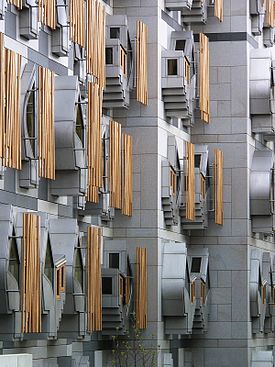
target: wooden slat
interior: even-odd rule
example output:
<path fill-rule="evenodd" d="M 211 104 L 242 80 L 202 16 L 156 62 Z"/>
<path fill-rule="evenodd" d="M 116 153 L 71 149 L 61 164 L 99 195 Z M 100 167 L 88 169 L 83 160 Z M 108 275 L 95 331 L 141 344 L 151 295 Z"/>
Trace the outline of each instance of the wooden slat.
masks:
<path fill-rule="evenodd" d="M 205 177 L 201 174 L 200 176 L 201 192 L 202 198 L 205 199 L 206 197 L 206 181 Z"/>
<path fill-rule="evenodd" d="M 270 27 L 274 27 L 275 24 L 274 23 L 275 18 L 274 14 L 274 10 L 275 6 L 274 0 L 266 0 L 266 7 L 265 20 L 264 22 L 265 26 Z"/>
<path fill-rule="evenodd" d="M 38 94 L 38 114 L 39 136 L 38 142 L 39 146 L 39 151 L 38 155 L 39 161 L 39 176 L 42 177 L 54 180 L 55 178 L 55 142 L 54 119 L 54 82 L 55 74 L 48 69 L 44 68 L 40 66 L 39 69 Z"/>
<path fill-rule="evenodd" d="M 200 54 L 199 77 L 200 102 L 201 120 L 209 124 L 210 114 L 210 94 L 209 67 L 209 42 L 208 38 L 204 34 L 200 33 Z"/>
<path fill-rule="evenodd" d="M 70 30 L 70 37 L 71 41 L 76 43 L 83 47 L 85 46 L 85 1 L 83 0 L 71 0 L 69 4 L 69 8 Z"/>
<path fill-rule="evenodd" d="M 98 203 L 99 201 L 99 191 L 102 186 L 103 163 L 102 140 L 102 91 L 98 84 L 88 82 L 88 117 L 87 121 L 88 129 L 87 149 L 88 163 L 88 181 L 87 200 L 91 202 Z"/>
<path fill-rule="evenodd" d="M 56 13 L 56 0 L 38 0 L 38 9 L 39 21 L 53 30 L 56 29 L 57 20 Z"/>
<path fill-rule="evenodd" d="M 101 247 L 102 229 L 99 227 L 89 227 L 88 230 L 87 257 L 87 326 L 88 332 L 98 331 L 102 331 L 102 289 L 101 266 Z"/>
<path fill-rule="evenodd" d="M 148 296 L 148 279 L 147 256 L 147 249 L 138 247 L 136 250 L 136 277 L 135 300 L 135 304 L 136 324 L 136 328 L 141 329 L 147 329 L 147 318 Z"/>
<path fill-rule="evenodd" d="M 215 151 L 214 176 L 214 181 L 215 203 L 215 223 L 221 225 L 223 225 L 224 219 L 224 214 L 223 193 L 223 153 L 221 150 L 217 149 Z"/>
<path fill-rule="evenodd" d="M 40 256 L 40 217 L 37 215 L 29 213 L 23 213 L 23 237 L 22 248 L 23 270 L 22 293 L 22 333 L 37 333 L 41 332 L 41 279 Z"/>
<path fill-rule="evenodd" d="M 185 187 L 186 195 L 186 219 L 193 220 L 195 219 L 195 172 L 194 151 L 194 144 L 187 142 L 186 143 L 186 189 Z"/>
<path fill-rule="evenodd" d="M 6 86 L 5 77 L 5 59 L 4 38 L 4 34 L 0 32 L 0 138 L 0 156 L 2 160 L 4 157 L 4 137 L 5 117 L 5 84 Z"/>
<path fill-rule="evenodd" d="M 223 0 L 215 0 L 214 9 L 214 16 L 218 18 L 220 22 L 223 22 Z"/>
<path fill-rule="evenodd" d="M 121 170 L 122 165 L 121 148 L 121 125 L 114 121 L 110 121 L 109 130 L 109 179 L 110 201 L 110 205 L 114 208 L 121 209 L 122 202 L 121 198 L 122 168 Z"/>
<path fill-rule="evenodd" d="M 147 25 L 140 21 L 137 21 L 136 52 L 136 81 L 137 97 L 137 101 L 145 105 L 148 105 L 148 29 Z"/>
<path fill-rule="evenodd" d="M 129 216 L 132 216 L 133 208 L 133 194 L 132 171 L 132 137 L 127 134 L 122 134 L 123 151 L 122 152 L 122 214 Z"/>
<path fill-rule="evenodd" d="M 15 6 L 19 9 L 21 10 L 22 8 L 22 0 L 8 0 L 8 4 L 9 3 Z"/>
<path fill-rule="evenodd" d="M 1 59 L 3 68 L 1 72 L 4 77 L 1 94 L 2 101 L 5 101 L 1 108 L 4 108 L 4 115 L 1 109 L 1 114 L 2 140 L 1 145 L 2 151 L 3 165 L 10 168 L 21 169 L 21 134 L 20 111 L 21 68 L 21 56 L 10 50 L 6 49 L 1 51 Z"/>
<path fill-rule="evenodd" d="M 89 20 L 87 23 L 87 40 L 86 44 L 87 50 L 87 72 L 95 77 L 97 83 L 101 89 L 105 89 L 105 30 L 106 16 L 105 7 L 101 4 L 99 0 L 87 0 L 87 19 Z"/>

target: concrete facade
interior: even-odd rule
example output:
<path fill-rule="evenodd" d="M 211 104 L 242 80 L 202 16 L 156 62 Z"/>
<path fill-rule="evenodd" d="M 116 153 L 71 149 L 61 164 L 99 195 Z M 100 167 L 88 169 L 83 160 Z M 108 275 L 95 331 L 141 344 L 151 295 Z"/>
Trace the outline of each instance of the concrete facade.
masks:
<path fill-rule="evenodd" d="M 62 42 L 55 41 L 60 35 L 35 20 L 37 6 L 33 0 L 23 0 L 23 10 L 0 0 L 0 31 L 4 33 L 5 47 L 19 53 L 23 57 L 21 97 L 23 107 L 26 94 L 35 82 L 38 65 L 47 67 L 60 77 L 55 87 L 56 107 L 55 117 L 57 180 L 53 182 L 38 177 L 35 171 L 37 167 L 25 134 L 25 116 L 21 116 L 24 165 L 21 171 L 0 166 L 0 300 L 0 325 L 0 365 L 31 366 L 27 356 L 20 358 L 21 354 L 32 354 L 32 367 L 108 367 L 114 365 L 113 334 L 122 340 L 128 334 L 130 317 L 134 309 L 134 294 L 128 307 L 121 307 L 119 322 L 115 313 L 112 325 L 101 332 L 87 333 L 86 294 L 85 283 L 87 226 L 97 225 L 103 228 L 102 275 L 111 277 L 118 285 L 121 275 L 130 276 L 135 283 L 136 269 L 136 247 L 146 247 L 148 252 L 148 326 L 141 334 L 142 344 L 156 352 L 157 367 L 243 367 L 274 366 L 275 323 L 274 176 L 275 106 L 274 41 L 274 24 L 268 26 L 266 6 L 261 0 L 223 0 L 223 22 L 214 17 L 215 0 L 102 0 L 107 13 L 106 32 L 106 48 L 113 48 L 114 67 L 107 66 L 107 79 L 103 104 L 102 139 L 107 145 L 110 117 L 120 123 L 124 132 L 133 136 L 133 216 L 127 217 L 109 205 L 109 192 L 101 189 L 99 205 L 86 202 L 86 164 L 87 138 L 74 140 L 78 121 L 73 106 L 78 104 L 83 136 L 87 129 L 87 76 L 84 50 L 69 40 L 67 12 L 63 12 L 70 0 L 58 0 L 60 31 L 63 35 Z M 61 259 L 66 258 L 70 282 L 60 301 L 45 308 L 43 334 L 22 335 L 21 330 L 20 276 L 22 213 L 27 211 L 40 214 L 42 239 L 41 264 L 52 258 L 52 269 Z M 148 26 L 148 106 L 137 102 L 135 71 L 136 23 L 139 19 Z M 210 65 L 210 122 L 205 124 L 199 117 L 199 33 L 204 33 L 209 39 Z M 195 146 L 195 184 L 196 217 L 194 221 L 186 221 L 186 142 L 192 142 Z M 224 153 L 223 190 L 224 224 L 219 226 L 214 219 L 214 170 L 215 148 Z M 7 276 L 6 264 L 10 264 L 13 237 L 16 243 L 19 273 L 17 282 Z M 125 47 L 129 61 L 127 74 L 119 74 L 119 46 Z M 120 298 L 118 288 L 103 296 L 103 311 Z M 43 273 L 43 306 L 53 295 Z M 118 269 L 109 269 L 111 252 L 120 253 Z M 172 168 L 177 179 L 175 196 L 171 195 L 170 172 Z M 206 194 L 203 199 L 199 188 L 201 176 L 206 179 Z M 111 28 L 120 28 L 120 36 L 112 38 L 109 34 Z M 177 72 L 169 70 L 169 60 L 177 60 Z M 83 281 L 75 282 L 75 267 Z M 190 77 L 186 76 L 186 59 L 189 63 Z M 17 362 L 10 361 L 10 354 L 17 354 Z"/>

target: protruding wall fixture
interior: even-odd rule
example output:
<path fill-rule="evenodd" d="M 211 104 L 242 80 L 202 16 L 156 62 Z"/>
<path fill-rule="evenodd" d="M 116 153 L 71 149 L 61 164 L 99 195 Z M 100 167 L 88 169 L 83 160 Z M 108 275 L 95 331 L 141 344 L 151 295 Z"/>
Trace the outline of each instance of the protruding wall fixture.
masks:
<path fill-rule="evenodd" d="M 137 21 L 136 57 L 136 79 L 137 101 L 145 105 L 148 105 L 148 46 L 148 29 L 147 25 L 140 21 Z"/>

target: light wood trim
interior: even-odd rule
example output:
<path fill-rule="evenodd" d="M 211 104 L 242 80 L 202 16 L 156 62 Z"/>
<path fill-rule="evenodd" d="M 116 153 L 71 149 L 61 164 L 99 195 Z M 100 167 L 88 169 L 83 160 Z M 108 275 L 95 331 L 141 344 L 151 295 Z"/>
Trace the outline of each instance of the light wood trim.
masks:
<path fill-rule="evenodd" d="M 39 66 L 38 91 L 38 115 L 39 137 L 38 141 L 39 147 L 38 153 L 39 165 L 39 176 L 42 177 L 54 180 L 55 178 L 55 141 L 54 118 L 54 84 L 55 74 L 48 69 Z"/>
<path fill-rule="evenodd" d="M 218 18 L 220 22 L 223 22 L 223 0 L 215 0 L 214 9 L 214 16 Z"/>
<path fill-rule="evenodd" d="M 85 47 L 85 1 L 83 0 L 71 0 L 69 4 L 69 8 L 70 30 L 70 40 L 78 44 L 82 47 Z"/>
<path fill-rule="evenodd" d="M 102 331 L 102 288 L 101 265 L 101 243 L 102 229 L 99 227 L 89 227 L 88 230 L 87 258 L 87 326 L 88 332 L 98 331 Z"/>
<path fill-rule="evenodd" d="M 122 134 L 123 151 L 122 152 L 122 214 L 129 216 L 132 216 L 133 210 L 133 188 L 132 165 L 132 137 L 127 134 Z"/>
<path fill-rule="evenodd" d="M 6 48 L 1 55 L 1 60 L 4 55 L 4 62 L 2 59 L 2 66 L 5 71 L 1 70 L 2 76 L 4 71 L 4 85 L 2 84 L 1 98 L 4 98 L 4 105 L 0 108 L 4 108 L 4 116 L 2 115 L 3 111 L 1 111 L 2 120 L 1 124 L 3 128 L 2 135 L 3 142 L 2 143 L 2 149 L 3 165 L 10 168 L 21 169 L 21 134 L 20 111 L 21 74 L 21 56 Z"/>
<path fill-rule="evenodd" d="M 94 76 L 101 89 L 105 88 L 105 82 L 106 77 L 105 72 L 105 30 L 106 16 L 105 7 L 97 0 L 87 0 L 87 19 L 89 20 L 87 23 L 87 73 L 88 73 Z"/>
<path fill-rule="evenodd" d="M 120 47 L 120 66 L 122 70 L 124 76 L 125 75 L 127 74 L 127 54 L 123 47 L 121 45 Z"/>
<path fill-rule="evenodd" d="M 224 207 L 223 200 L 223 153 L 221 150 L 217 149 L 215 151 L 214 173 L 214 181 L 215 203 L 215 223 L 221 225 L 223 225 L 224 220 L 223 205 Z"/>
<path fill-rule="evenodd" d="M 193 281 L 190 286 L 190 296 L 191 302 L 193 305 L 196 299 L 196 288 L 195 281 Z"/>
<path fill-rule="evenodd" d="M 185 187 L 186 195 L 186 219 L 190 220 L 194 220 L 195 218 L 195 170 L 194 149 L 194 144 L 187 142 L 186 143 L 186 189 Z"/>
<path fill-rule="evenodd" d="M 145 105 L 148 105 L 148 29 L 147 25 L 140 21 L 137 21 L 137 28 L 136 51 L 136 69 L 137 101 Z"/>
<path fill-rule="evenodd" d="M 65 271 L 66 267 L 64 263 L 56 268 L 56 297 L 57 299 L 61 299 L 61 292 L 65 292 L 65 279 L 66 273 Z"/>
<path fill-rule="evenodd" d="M 184 57 L 184 73 L 185 79 L 186 79 L 188 83 L 190 83 L 191 77 L 190 63 L 186 57 Z"/>
<path fill-rule="evenodd" d="M 22 9 L 22 0 L 8 0 L 8 4 L 9 3 L 15 6 L 20 10 Z"/>
<path fill-rule="evenodd" d="M 267 284 L 263 284 L 265 285 L 262 285 L 262 303 L 265 304 L 266 304 L 267 298 Z"/>
<path fill-rule="evenodd" d="M 269 27 L 274 27 L 275 23 L 275 16 L 274 12 L 275 8 L 275 4 L 274 0 L 266 0 L 266 6 L 265 21 L 265 25 Z"/>
<path fill-rule="evenodd" d="M 176 195 L 177 191 L 177 175 L 175 171 L 171 166 L 170 169 L 170 185 L 171 193 L 174 197 Z"/>
<path fill-rule="evenodd" d="M 210 88 L 209 71 L 210 67 L 209 62 L 209 42 L 208 38 L 204 34 L 200 33 L 199 40 L 200 38 L 200 55 L 199 76 L 199 80 L 200 102 L 201 120 L 209 124 L 210 114 Z"/>
<path fill-rule="evenodd" d="M 4 38 L 4 34 L 0 32 L 0 137 L 1 135 L 0 142 L 0 157 L 4 159 L 4 141 L 5 121 L 5 91 L 6 87 L 5 68 L 5 57 Z"/>
<path fill-rule="evenodd" d="M 147 249 L 138 247 L 136 250 L 136 288 L 135 301 L 136 323 L 136 327 L 139 329 L 147 329 L 147 318 L 148 296 L 148 279 L 147 256 Z"/>
<path fill-rule="evenodd" d="M 23 232 L 22 253 L 23 265 L 22 288 L 22 333 L 37 333 L 41 332 L 41 276 L 40 253 L 40 217 L 37 215 L 29 213 L 23 213 Z"/>
<path fill-rule="evenodd" d="M 122 203 L 121 192 L 122 174 L 122 167 L 121 144 L 121 125 L 116 122 L 111 120 L 109 127 L 109 178 L 110 200 L 110 205 L 114 208 L 121 209 Z"/>
<path fill-rule="evenodd" d="M 130 277 L 127 276 L 125 279 L 125 301 L 126 305 L 128 305 L 130 301 L 131 285 L 131 281 Z"/>
<path fill-rule="evenodd" d="M 205 199 L 206 197 L 206 181 L 205 177 L 201 174 L 200 173 L 200 178 L 201 192 L 202 198 Z"/>
<path fill-rule="evenodd" d="M 38 0 L 38 13 L 39 21 L 50 28 L 54 30 L 56 29 L 57 22 L 56 9 L 56 0 Z"/>
<path fill-rule="evenodd" d="M 88 81 L 88 120 L 87 118 L 88 132 L 87 152 L 88 158 L 88 181 L 87 200 L 90 202 L 99 203 L 99 191 L 102 186 L 103 163 L 102 140 L 102 128 L 101 124 L 102 120 L 102 91 L 99 86 L 99 85 Z"/>

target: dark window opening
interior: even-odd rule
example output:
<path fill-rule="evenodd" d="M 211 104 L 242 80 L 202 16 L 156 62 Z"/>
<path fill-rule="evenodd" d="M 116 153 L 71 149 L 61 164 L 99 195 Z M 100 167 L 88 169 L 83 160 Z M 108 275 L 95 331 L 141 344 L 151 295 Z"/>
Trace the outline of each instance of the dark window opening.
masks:
<path fill-rule="evenodd" d="M 184 51 L 185 47 L 185 45 L 186 41 L 184 40 L 176 40 L 176 45 L 175 50 L 180 50 Z"/>
<path fill-rule="evenodd" d="M 9 267 L 8 265 L 8 268 L 9 272 L 13 275 L 17 282 L 18 284 L 19 282 L 19 259 L 16 241 L 15 238 L 12 238 L 10 246 Z"/>
<path fill-rule="evenodd" d="M 60 299 L 61 296 L 60 291 L 61 286 L 60 285 L 60 275 L 61 269 L 59 269 L 61 268 L 57 269 L 56 274 L 56 298 L 59 299 Z"/>
<path fill-rule="evenodd" d="M 82 260 L 81 256 L 80 249 L 77 249 L 76 252 L 75 257 L 74 274 L 74 278 L 78 281 L 82 288 L 83 290 L 83 283 L 84 279 L 83 274 L 83 269 Z"/>
<path fill-rule="evenodd" d="M 84 147 L 84 136 L 85 136 L 83 120 L 82 117 L 81 108 L 79 105 L 77 108 L 76 129 L 76 133 L 81 141 Z"/>
<path fill-rule="evenodd" d="M 195 154 L 195 168 L 200 168 L 201 156 L 200 154 Z"/>
<path fill-rule="evenodd" d="M 112 64 L 113 64 L 113 48 L 109 47 L 108 48 L 107 47 L 105 51 L 106 63 L 107 65 Z"/>
<path fill-rule="evenodd" d="M 54 267 L 52 255 L 50 245 L 49 240 L 48 240 L 46 252 L 45 265 L 44 269 L 44 273 L 50 281 L 52 285 L 53 289 L 54 287 Z"/>
<path fill-rule="evenodd" d="M 119 269 L 119 253 L 110 253 L 109 256 L 109 268 L 118 269 Z"/>
<path fill-rule="evenodd" d="M 112 277 L 102 277 L 102 293 L 106 295 L 111 295 L 112 293 Z"/>
<path fill-rule="evenodd" d="M 177 59 L 169 59 L 168 62 L 168 75 L 177 75 L 178 73 L 178 66 Z"/>
<path fill-rule="evenodd" d="M 26 112 L 26 120 L 28 137 L 30 138 L 30 143 L 34 156 L 35 154 L 35 111 L 35 90 L 34 92 L 35 85 L 33 85 L 28 97 Z"/>
<path fill-rule="evenodd" d="M 201 264 L 201 257 L 193 257 L 192 259 L 191 272 L 194 273 L 198 273 L 200 272 Z"/>
<path fill-rule="evenodd" d="M 120 37 L 120 28 L 118 27 L 111 27 L 110 30 L 110 38 L 113 39 L 119 39 Z"/>

